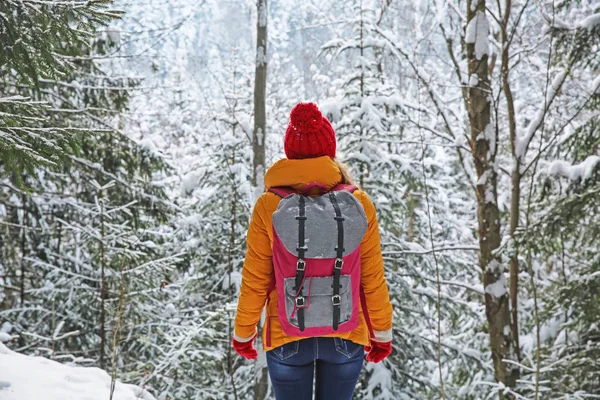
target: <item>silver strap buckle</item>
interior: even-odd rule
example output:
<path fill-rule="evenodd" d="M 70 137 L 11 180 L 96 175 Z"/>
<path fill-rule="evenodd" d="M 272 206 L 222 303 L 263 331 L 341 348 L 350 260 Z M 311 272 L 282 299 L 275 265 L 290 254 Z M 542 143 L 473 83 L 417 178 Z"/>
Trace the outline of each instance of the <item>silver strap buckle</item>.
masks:
<path fill-rule="evenodd" d="M 340 295 L 333 295 L 332 298 L 332 302 L 334 306 L 340 306 L 341 302 L 341 298 Z"/>
<path fill-rule="evenodd" d="M 336 258 L 334 266 L 337 269 L 342 269 L 344 263 L 342 258 Z"/>
<path fill-rule="evenodd" d="M 306 267 L 306 262 L 303 260 L 298 260 L 297 263 L 296 269 L 299 271 L 304 271 Z"/>

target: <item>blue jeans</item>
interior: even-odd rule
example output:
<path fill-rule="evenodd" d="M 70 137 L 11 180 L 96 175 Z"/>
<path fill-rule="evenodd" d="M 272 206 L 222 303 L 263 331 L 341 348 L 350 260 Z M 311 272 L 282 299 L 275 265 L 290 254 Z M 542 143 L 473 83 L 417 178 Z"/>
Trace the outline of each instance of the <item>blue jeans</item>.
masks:
<path fill-rule="evenodd" d="M 364 351 L 363 346 L 341 338 L 309 338 L 283 345 L 267 352 L 266 355 L 269 374 L 276 399 L 281 400 L 312 400 L 313 392 L 313 378 L 315 378 L 316 400 L 351 400 L 363 365 Z"/>

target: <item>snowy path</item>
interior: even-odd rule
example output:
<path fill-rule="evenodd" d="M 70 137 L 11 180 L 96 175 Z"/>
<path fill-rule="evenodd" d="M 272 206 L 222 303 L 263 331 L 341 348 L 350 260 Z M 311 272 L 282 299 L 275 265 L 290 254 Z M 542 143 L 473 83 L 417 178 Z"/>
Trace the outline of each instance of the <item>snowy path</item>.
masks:
<path fill-rule="evenodd" d="M 110 400 L 110 377 L 106 372 L 100 369 L 65 365 L 42 357 L 32 357 L 13 352 L 7 348 L 4 344 L 0 343 L 0 400 Z M 113 400 L 155 400 L 152 396 L 138 387 L 117 382 L 114 394 Z"/>

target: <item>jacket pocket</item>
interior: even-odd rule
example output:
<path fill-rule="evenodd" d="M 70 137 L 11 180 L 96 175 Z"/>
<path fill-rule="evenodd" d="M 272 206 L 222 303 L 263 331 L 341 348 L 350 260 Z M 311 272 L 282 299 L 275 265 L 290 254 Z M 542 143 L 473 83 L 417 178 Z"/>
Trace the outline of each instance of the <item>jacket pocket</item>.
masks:
<path fill-rule="evenodd" d="M 299 350 L 299 341 L 295 341 L 293 342 L 287 343 L 271 350 L 280 360 L 285 360 L 297 354 Z"/>
<path fill-rule="evenodd" d="M 344 339 L 336 337 L 334 337 L 334 341 L 335 349 L 337 352 L 342 354 L 348 358 L 355 356 L 363 347 L 363 346 L 355 343 L 349 340 Z"/>

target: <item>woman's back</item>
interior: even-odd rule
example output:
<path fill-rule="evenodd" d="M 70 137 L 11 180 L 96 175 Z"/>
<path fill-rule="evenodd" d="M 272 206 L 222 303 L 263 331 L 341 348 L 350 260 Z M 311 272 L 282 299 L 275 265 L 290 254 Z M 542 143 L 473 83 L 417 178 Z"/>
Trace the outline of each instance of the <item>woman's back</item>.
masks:
<path fill-rule="evenodd" d="M 267 191 L 259 198 L 254 208 L 251 227 L 247 237 L 248 251 L 244 265 L 242 285 L 236 318 L 236 334 L 241 338 L 246 338 L 254 334 L 268 291 L 274 280 L 272 257 L 273 239 L 273 224 L 272 215 L 277 209 L 281 200 L 280 196 L 267 190 L 275 187 L 289 187 L 302 194 L 308 185 L 318 181 L 327 191 L 342 183 L 342 175 L 336 162 L 326 155 L 322 157 L 296 160 L 283 159 L 277 162 L 265 174 L 265 184 Z M 360 245 L 362 282 L 376 339 L 385 342 L 391 340 L 391 306 L 383 273 L 383 260 L 381 256 L 379 232 L 374 205 L 365 193 L 360 189 L 353 192 L 363 207 L 368 225 Z M 269 329 L 263 330 L 263 346 L 266 351 L 298 339 L 298 337 L 288 336 L 282 330 L 277 311 L 277 293 L 274 289 L 269 295 L 269 301 L 267 306 L 268 326 L 271 330 L 268 338 Z M 369 331 L 364 316 L 361 315 L 358 328 L 350 332 L 332 335 L 364 345 L 370 345 Z M 320 190 L 315 186 L 313 194 L 317 194 Z"/>

